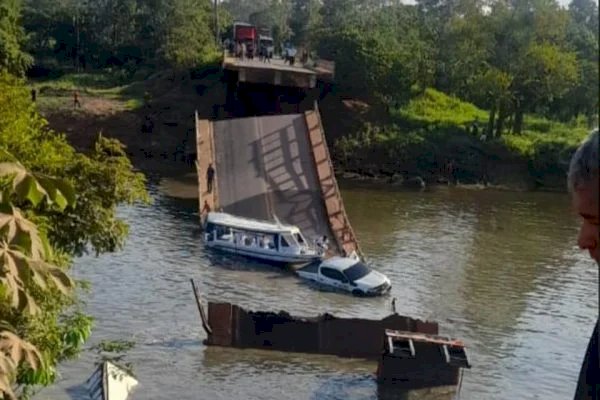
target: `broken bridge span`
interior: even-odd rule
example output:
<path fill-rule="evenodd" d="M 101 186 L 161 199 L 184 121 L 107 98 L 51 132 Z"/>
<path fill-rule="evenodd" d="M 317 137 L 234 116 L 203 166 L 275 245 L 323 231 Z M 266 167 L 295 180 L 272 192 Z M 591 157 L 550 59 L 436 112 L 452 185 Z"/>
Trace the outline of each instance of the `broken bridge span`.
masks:
<path fill-rule="evenodd" d="M 297 225 L 308 238 L 328 235 L 335 254 L 348 255 L 354 251 L 362 256 L 358 242 L 347 215 L 335 176 L 318 109 L 315 103 L 315 109 L 303 113 L 229 119 L 216 121 L 196 119 L 196 142 L 199 200 L 200 210 L 206 200 L 213 210 L 221 209 L 225 212 L 244 217 L 265 220 L 279 220 L 283 223 Z M 213 193 L 208 193 L 205 172 L 211 162 L 216 170 Z"/>

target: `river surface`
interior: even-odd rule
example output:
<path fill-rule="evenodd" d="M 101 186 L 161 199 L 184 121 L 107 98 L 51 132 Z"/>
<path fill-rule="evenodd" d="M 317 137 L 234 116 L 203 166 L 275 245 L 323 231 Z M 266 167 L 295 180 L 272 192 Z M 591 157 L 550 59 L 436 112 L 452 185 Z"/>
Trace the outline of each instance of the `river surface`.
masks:
<path fill-rule="evenodd" d="M 465 340 L 473 368 L 465 371 L 460 399 L 572 399 L 579 368 L 597 313 L 598 267 L 576 247 L 577 221 L 565 194 L 521 193 L 440 188 L 423 192 L 393 191 L 342 183 L 342 192 L 348 214 L 369 261 L 390 277 L 394 286 L 390 297 L 361 299 L 345 295 L 319 291 L 274 268 L 209 255 L 200 244 L 196 199 L 180 199 L 195 191 L 169 181 L 150 183 L 154 204 L 124 208 L 120 213 L 131 225 L 131 235 L 124 249 L 118 253 L 77 259 L 72 273 L 92 284 L 85 309 L 97 319 L 90 346 L 102 340 L 125 339 L 137 342 L 124 360 L 132 363 L 140 384 L 131 399 L 371 399 L 384 398 L 373 379 L 377 363 L 323 356 L 206 347 L 202 343 L 204 337 L 189 280 L 195 278 L 205 299 L 229 301 L 254 310 L 286 310 L 294 314 L 308 316 L 328 312 L 343 316 L 379 318 L 391 313 L 390 300 L 395 296 L 400 314 L 439 321 L 441 333 Z M 86 399 L 82 384 L 92 372 L 97 355 L 88 349 L 79 359 L 61 365 L 59 383 L 40 392 L 35 399 Z M 422 395 L 402 397 L 420 399 Z"/>

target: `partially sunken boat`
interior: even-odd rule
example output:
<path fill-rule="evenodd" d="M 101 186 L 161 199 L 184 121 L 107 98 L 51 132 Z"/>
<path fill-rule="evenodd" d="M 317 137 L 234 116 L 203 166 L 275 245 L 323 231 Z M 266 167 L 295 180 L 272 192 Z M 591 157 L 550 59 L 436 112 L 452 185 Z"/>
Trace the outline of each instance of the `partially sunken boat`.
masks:
<path fill-rule="evenodd" d="M 105 361 L 97 367 L 95 371 L 86 382 L 88 391 L 90 395 L 91 400 L 126 400 L 133 389 L 138 383 L 136 379 L 129 373 L 109 361 Z"/>
<path fill-rule="evenodd" d="M 204 240 L 207 247 L 264 261 L 288 264 L 298 264 L 307 263 L 321 259 L 319 252 L 310 246 L 307 240 L 296 226 L 244 218 L 221 212 L 210 212 L 206 217 Z"/>

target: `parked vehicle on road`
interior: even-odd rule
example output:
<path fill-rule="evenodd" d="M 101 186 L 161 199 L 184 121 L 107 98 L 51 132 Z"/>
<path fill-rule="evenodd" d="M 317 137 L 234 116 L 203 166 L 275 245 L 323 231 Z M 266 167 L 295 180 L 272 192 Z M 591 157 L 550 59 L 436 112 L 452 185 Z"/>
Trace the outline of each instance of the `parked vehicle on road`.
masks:
<path fill-rule="evenodd" d="M 258 38 L 257 28 L 250 24 L 242 22 L 235 22 L 233 26 L 233 40 L 234 46 L 236 43 L 241 44 L 245 44 L 246 48 L 246 53 L 244 56 L 252 59 L 256 51 L 257 42 Z M 236 56 L 241 56 L 241 54 L 236 54 Z"/>
<path fill-rule="evenodd" d="M 300 264 L 313 262 L 322 259 L 321 255 L 308 242 L 296 226 L 266 221 L 261 221 L 219 212 L 209 212 L 206 218 L 204 240 L 207 247 L 216 249 L 231 253 L 266 261 L 287 264 Z"/>
<path fill-rule="evenodd" d="M 349 292 L 357 296 L 373 296 L 385 294 L 390 291 L 391 287 L 390 280 L 383 274 L 373 270 L 360 260 L 355 258 L 334 256 L 321 262 L 315 262 L 297 270 L 297 274 L 302 278 L 316 282 L 322 285 Z"/>

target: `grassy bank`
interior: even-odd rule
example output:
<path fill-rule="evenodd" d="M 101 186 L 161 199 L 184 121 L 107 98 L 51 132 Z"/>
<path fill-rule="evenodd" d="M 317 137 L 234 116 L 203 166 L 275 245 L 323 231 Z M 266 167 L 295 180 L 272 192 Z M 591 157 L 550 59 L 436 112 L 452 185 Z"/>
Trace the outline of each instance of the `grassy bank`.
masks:
<path fill-rule="evenodd" d="M 219 70 L 214 65 L 193 70 L 180 71 L 170 70 L 138 70 L 130 74 L 125 74 L 119 70 L 106 70 L 87 73 L 67 73 L 49 78 L 29 80 L 29 86 L 37 89 L 37 108 L 48 121 L 51 128 L 64 133 L 72 144 L 82 151 L 89 149 L 98 134 L 118 139 L 126 145 L 127 152 L 135 165 L 145 170 L 180 168 L 182 162 L 188 164 L 187 154 L 194 146 L 194 112 L 198 111 L 200 118 L 209 118 L 214 111 L 212 105 L 224 102 L 225 94 Z M 78 90 L 81 107 L 74 107 L 73 91 Z M 149 123 L 152 129 L 146 129 Z"/>
<path fill-rule="evenodd" d="M 112 105 L 119 109 L 132 111 L 141 108 L 144 103 L 144 94 L 145 90 L 143 80 L 148 77 L 149 73 L 132 76 L 125 75 L 119 71 L 104 70 L 91 73 L 67 73 L 53 78 L 37 79 L 30 81 L 30 85 L 37 90 L 38 106 L 43 113 L 77 113 L 73 106 L 73 91 L 78 91 L 81 98 L 105 99 L 107 101 L 113 101 Z"/>
<path fill-rule="evenodd" d="M 534 116 L 525 117 L 523 134 L 504 133 L 501 137 L 481 139 L 489 113 L 457 98 L 429 89 L 402 108 L 385 112 L 363 103 L 342 98 L 333 91 L 321 99 L 321 106 L 326 132 L 332 146 L 333 161 L 338 171 L 402 183 L 417 176 L 429 183 L 444 182 L 450 177 L 446 167 L 452 161 L 456 179 L 465 184 L 484 183 L 521 189 L 564 189 L 564 179 L 571 154 L 588 132 L 584 122 L 561 123 Z M 209 69 L 187 76 L 170 72 L 137 74 L 126 79 L 117 72 L 106 71 L 90 74 L 68 74 L 52 79 L 31 81 L 31 85 L 38 90 L 38 107 L 56 129 L 66 132 L 72 143 L 85 147 L 101 130 L 104 135 L 116 137 L 127 144 L 129 155 L 145 162 L 153 159 L 162 164 L 168 159 L 182 159 L 193 140 L 193 114 L 197 109 L 201 116 L 210 117 L 214 104 L 224 104 L 225 88 L 218 71 Z M 149 116 L 155 125 L 151 135 L 141 131 L 142 124 Z M 82 107 L 74 110 L 72 94 L 75 89 L 80 91 Z M 478 133 L 472 132 L 471 125 L 475 120 L 479 125 Z M 145 103 L 146 92 L 150 99 L 150 108 Z"/>
<path fill-rule="evenodd" d="M 488 112 L 432 89 L 427 90 L 401 109 L 392 110 L 390 123 L 378 124 L 366 121 L 355 133 L 344 136 L 335 141 L 334 152 L 337 164 L 340 170 L 375 177 L 388 177 L 393 180 L 400 180 L 418 176 L 429 182 L 443 181 L 450 178 L 446 168 L 449 162 L 453 164 L 456 178 L 463 183 L 486 183 L 523 188 L 560 189 L 564 187 L 564 179 L 571 155 L 588 131 L 582 121 L 565 124 L 534 116 L 525 117 L 523 134 L 504 133 L 501 137 L 482 137 L 488 120 Z M 478 126 L 477 132 L 472 131 L 472 125 L 475 120 Z"/>

